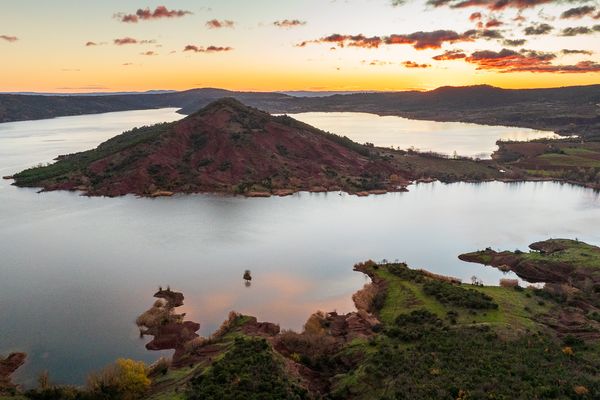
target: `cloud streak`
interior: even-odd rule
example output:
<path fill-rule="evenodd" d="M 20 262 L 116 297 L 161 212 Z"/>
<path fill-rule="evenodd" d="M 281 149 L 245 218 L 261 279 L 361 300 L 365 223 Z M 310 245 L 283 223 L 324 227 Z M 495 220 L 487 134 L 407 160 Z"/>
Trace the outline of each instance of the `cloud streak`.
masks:
<path fill-rule="evenodd" d="M 441 54 L 432 57 L 432 59 L 439 61 L 457 60 L 466 58 L 466 54 L 461 50 L 448 50 Z"/>
<path fill-rule="evenodd" d="M 493 11 L 499 11 L 511 8 L 521 10 L 529 8 L 533 8 L 545 4 L 552 3 L 554 0 L 428 0 L 427 4 L 434 7 L 444 7 L 444 6 L 457 9 L 464 8 L 475 7 L 486 8 Z"/>
<path fill-rule="evenodd" d="M 413 69 L 417 68 L 420 69 L 429 68 L 432 66 L 429 64 L 420 64 L 413 61 L 405 61 L 401 63 L 405 68 L 409 68 Z"/>
<path fill-rule="evenodd" d="M 120 13 L 116 13 L 114 16 L 122 22 L 127 23 L 138 23 L 141 19 L 142 21 L 162 19 L 177 18 L 193 14 L 191 11 L 181 10 L 170 10 L 164 6 L 157 6 L 153 11 L 149 8 L 143 9 L 139 9 L 133 14 Z"/>
<path fill-rule="evenodd" d="M 301 42 L 296 46 L 303 47 L 310 43 L 327 44 L 331 44 L 342 47 L 377 48 L 383 45 L 396 45 L 400 44 L 413 46 L 416 50 L 435 49 L 440 49 L 444 43 L 471 42 L 478 38 L 491 39 L 497 39 L 502 37 L 501 32 L 494 30 L 470 30 L 463 33 L 458 33 L 451 30 L 437 30 L 427 32 L 421 31 L 408 34 L 394 34 L 387 36 L 377 36 L 367 37 L 361 34 L 357 35 L 353 35 L 333 34 L 319 39 Z"/>
<path fill-rule="evenodd" d="M 230 28 L 234 28 L 235 24 L 235 22 L 230 20 L 221 20 L 214 19 L 207 21 L 205 25 L 210 29 Z"/>
<path fill-rule="evenodd" d="M 533 25 L 525 28 L 524 31 L 525 35 L 531 36 L 534 35 L 542 35 L 550 33 L 550 32 L 555 28 L 550 25 L 546 23 L 544 23 L 537 25 Z"/>
<path fill-rule="evenodd" d="M 305 21 L 301 21 L 297 19 L 289 20 L 290 19 L 286 19 L 282 20 L 278 20 L 273 22 L 273 25 L 280 28 L 290 28 L 302 26 L 306 25 L 308 23 Z"/>
<path fill-rule="evenodd" d="M 596 11 L 596 8 L 592 6 L 580 6 L 582 7 L 577 7 L 569 9 L 565 11 L 560 15 L 561 19 L 575 19 L 582 18 L 586 16 L 591 15 Z"/>
<path fill-rule="evenodd" d="M 579 73 L 600 72 L 600 64 L 593 61 L 582 61 L 576 64 L 570 65 L 556 65 L 551 62 L 556 58 L 556 54 L 531 50 L 523 50 L 519 52 L 507 49 L 503 49 L 498 52 L 487 50 L 474 52 L 464 60 L 467 62 L 476 65 L 478 70 L 492 70 L 504 73 L 526 72 L 537 73 Z"/>
<path fill-rule="evenodd" d="M 11 43 L 15 42 L 19 40 L 18 37 L 9 35 L 0 35 L 0 39 L 1 39 L 10 43 Z"/>
<path fill-rule="evenodd" d="M 566 37 L 573 36 L 591 34 L 596 32 L 600 32 L 600 25 L 595 25 L 592 27 L 582 26 L 572 27 L 568 27 L 562 30 L 561 32 L 561 36 L 568 36 Z"/>
<path fill-rule="evenodd" d="M 216 46 L 212 45 L 207 47 L 198 46 L 194 45 L 186 45 L 183 51 L 186 52 L 205 53 L 228 52 L 233 50 L 233 48 L 232 47 Z"/>

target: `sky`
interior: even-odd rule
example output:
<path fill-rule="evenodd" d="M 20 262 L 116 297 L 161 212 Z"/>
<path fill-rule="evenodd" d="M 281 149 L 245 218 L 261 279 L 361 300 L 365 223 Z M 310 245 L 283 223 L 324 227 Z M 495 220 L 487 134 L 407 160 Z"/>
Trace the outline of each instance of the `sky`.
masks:
<path fill-rule="evenodd" d="M 163 0 L 159 1 L 117 0 L 90 1 L 70 0 L 0 0 L 0 91 L 76 92 L 135 91 L 166 89 L 181 90 L 199 87 L 214 87 L 247 91 L 429 90 L 441 86 L 487 84 L 507 88 L 552 87 L 600 83 L 600 0 L 268 0 Z"/>

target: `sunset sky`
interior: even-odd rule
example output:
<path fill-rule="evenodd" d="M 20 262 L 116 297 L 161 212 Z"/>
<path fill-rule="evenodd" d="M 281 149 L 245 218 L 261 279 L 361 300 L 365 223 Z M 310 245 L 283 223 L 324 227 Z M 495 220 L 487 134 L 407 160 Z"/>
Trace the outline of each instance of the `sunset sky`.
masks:
<path fill-rule="evenodd" d="M 0 18 L 0 91 L 86 92 L 215 87 L 237 90 L 425 90 L 445 85 L 489 84 L 506 88 L 549 87 L 600 83 L 600 1 L 502 0 L 433 0 L 429 1 L 367 0 L 226 0 L 204 1 L 193 0 L 153 1 L 3 0 Z"/>

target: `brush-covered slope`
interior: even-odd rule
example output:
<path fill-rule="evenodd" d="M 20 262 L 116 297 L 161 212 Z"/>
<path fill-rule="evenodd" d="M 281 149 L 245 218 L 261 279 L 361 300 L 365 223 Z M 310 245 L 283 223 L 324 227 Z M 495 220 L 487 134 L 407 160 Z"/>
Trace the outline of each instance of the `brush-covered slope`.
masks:
<path fill-rule="evenodd" d="M 42 187 L 46 190 L 75 189 L 83 190 L 92 195 L 117 196 L 127 194 L 150 195 L 162 192 L 217 192 L 242 193 L 255 191 L 268 192 L 319 189 L 357 191 L 372 189 L 394 189 L 402 179 L 392 164 L 371 154 L 370 148 L 353 142 L 346 138 L 324 132 L 286 116 L 275 116 L 244 105 L 231 98 L 216 101 L 180 121 L 139 128 L 124 133 L 109 140 L 92 150 L 59 157 L 56 163 L 26 170 L 14 176 L 16 186 Z"/>

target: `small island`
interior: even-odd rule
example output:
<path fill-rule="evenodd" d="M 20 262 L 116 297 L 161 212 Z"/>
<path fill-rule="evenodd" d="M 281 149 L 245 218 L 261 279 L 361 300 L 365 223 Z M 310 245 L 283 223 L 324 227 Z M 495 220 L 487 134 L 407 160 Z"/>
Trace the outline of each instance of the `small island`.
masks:
<path fill-rule="evenodd" d="M 345 137 L 322 131 L 285 115 L 275 116 L 243 104 L 230 97 L 214 102 L 180 121 L 136 128 L 102 143 L 95 149 L 74 154 L 59 156 L 53 164 L 31 168 L 8 177 L 19 187 L 38 187 L 45 191 L 62 190 L 76 190 L 90 196 L 120 196 L 128 194 L 149 197 L 169 197 L 178 193 L 218 193 L 251 197 L 287 196 L 299 191 L 317 192 L 342 191 L 360 196 L 374 195 L 406 190 L 412 182 L 430 182 L 438 180 L 443 182 L 528 181 L 550 180 L 571 183 L 600 189 L 600 148 L 597 141 L 577 139 L 547 139 L 530 142 L 498 142 L 499 148 L 488 161 L 457 156 L 450 157 L 440 154 L 376 147 L 371 144 L 358 144 Z"/>

